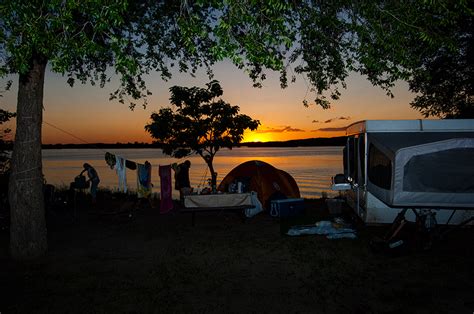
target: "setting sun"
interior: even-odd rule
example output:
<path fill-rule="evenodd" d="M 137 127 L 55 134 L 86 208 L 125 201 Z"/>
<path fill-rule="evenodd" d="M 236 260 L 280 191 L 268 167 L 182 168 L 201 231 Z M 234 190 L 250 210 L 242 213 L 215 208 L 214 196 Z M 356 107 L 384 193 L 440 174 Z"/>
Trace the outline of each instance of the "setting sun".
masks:
<path fill-rule="evenodd" d="M 254 131 L 246 131 L 244 135 L 243 143 L 244 142 L 265 142 L 272 141 L 274 140 L 271 135 L 272 134 L 264 134 L 258 133 Z"/>

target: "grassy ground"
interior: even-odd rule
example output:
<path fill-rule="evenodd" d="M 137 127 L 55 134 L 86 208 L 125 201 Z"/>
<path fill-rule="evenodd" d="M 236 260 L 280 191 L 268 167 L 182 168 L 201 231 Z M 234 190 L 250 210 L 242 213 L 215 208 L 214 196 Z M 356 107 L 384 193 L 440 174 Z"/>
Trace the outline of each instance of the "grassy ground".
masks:
<path fill-rule="evenodd" d="M 360 229 L 358 239 L 329 240 L 320 236 L 287 237 L 281 233 L 292 223 L 304 223 L 325 217 L 324 204 L 318 200 L 306 200 L 306 215 L 298 221 L 280 221 L 263 214 L 243 222 L 238 215 L 231 213 L 201 213 L 196 218 L 196 226 L 191 226 L 191 215 L 175 213 L 159 215 L 158 210 L 147 208 L 129 213 L 135 207 L 132 202 L 118 198 L 99 201 L 95 209 L 79 203 L 75 221 L 69 209 L 59 208 L 49 214 L 49 255 L 38 261 L 27 263 L 15 263 L 7 258 L 8 234 L 0 233 L 0 313 L 268 313 L 470 313 L 474 312 L 473 230 L 462 230 L 439 242 L 429 251 L 411 251 L 395 255 L 371 252 L 368 243 L 378 229 Z"/>

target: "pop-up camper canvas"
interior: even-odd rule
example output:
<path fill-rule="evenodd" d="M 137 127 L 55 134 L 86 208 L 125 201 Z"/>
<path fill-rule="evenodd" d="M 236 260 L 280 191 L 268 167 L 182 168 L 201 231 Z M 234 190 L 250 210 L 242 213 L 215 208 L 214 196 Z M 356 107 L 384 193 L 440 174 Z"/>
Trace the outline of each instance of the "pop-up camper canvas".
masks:
<path fill-rule="evenodd" d="M 344 151 L 344 179 L 333 185 L 334 190 L 347 190 L 345 194 L 349 205 L 354 208 L 359 217 L 366 223 L 391 223 L 403 208 L 409 208 L 417 210 L 429 210 L 434 213 L 438 223 L 458 224 L 474 216 L 474 120 L 371 120 L 354 123 L 346 128 L 347 142 Z M 411 221 L 415 219 L 415 214 L 409 211 L 406 218 Z"/>

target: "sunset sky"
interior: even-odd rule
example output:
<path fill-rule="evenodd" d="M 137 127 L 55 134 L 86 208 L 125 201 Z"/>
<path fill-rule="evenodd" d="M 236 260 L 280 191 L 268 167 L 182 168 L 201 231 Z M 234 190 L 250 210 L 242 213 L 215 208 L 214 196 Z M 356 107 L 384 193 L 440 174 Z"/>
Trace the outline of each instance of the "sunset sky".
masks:
<path fill-rule="evenodd" d="M 374 87 L 363 77 L 352 75 L 347 81 L 348 89 L 341 89 L 342 95 L 340 100 L 332 103 L 332 108 L 325 110 L 312 104 L 308 109 L 301 103 L 306 98 L 309 103 L 313 103 L 314 95 L 309 91 L 309 87 L 302 76 L 296 76 L 296 83 L 291 84 L 285 89 L 280 88 L 278 74 L 269 73 L 261 89 L 253 88 L 251 80 L 242 71 L 227 63 L 223 62 L 214 67 L 215 78 L 220 82 L 224 92 L 223 99 L 233 105 L 240 105 L 241 112 L 259 120 L 262 124 L 256 132 L 247 132 L 243 141 L 274 141 L 320 137 L 330 137 L 343 135 L 340 129 L 356 121 L 368 119 L 417 119 L 422 117 L 418 112 L 410 108 L 409 103 L 415 96 L 408 91 L 407 84 L 401 82 L 392 90 L 396 98 L 390 99 L 379 87 Z M 108 101 L 109 93 L 119 85 L 112 80 L 104 89 L 79 84 L 72 88 L 66 83 L 66 79 L 60 75 L 47 72 L 44 96 L 44 106 L 43 143 L 79 143 L 152 142 L 151 137 L 144 130 L 144 125 L 148 123 L 152 112 L 169 105 L 169 87 L 176 85 L 190 87 L 195 86 L 204 87 L 208 80 L 206 76 L 199 74 L 194 78 L 187 74 L 175 74 L 172 80 L 166 82 L 161 80 L 158 75 L 151 75 L 146 79 L 148 88 L 152 91 L 153 95 L 149 97 L 147 108 L 138 107 L 132 112 L 127 106 L 114 101 Z M 14 82 L 11 91 L 5 92 L 0 101 L 0 107 L 12 111 L 16 109 L 17 77 L 12 77 Z M 2 79 L 0 89 L 4 88 L 6 81 Z"/>

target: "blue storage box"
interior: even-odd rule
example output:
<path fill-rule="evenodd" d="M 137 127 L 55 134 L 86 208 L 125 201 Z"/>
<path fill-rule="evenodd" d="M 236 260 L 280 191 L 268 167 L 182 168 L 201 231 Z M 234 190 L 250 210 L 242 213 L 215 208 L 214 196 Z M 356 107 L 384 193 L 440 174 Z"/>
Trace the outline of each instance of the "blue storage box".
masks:
<path fill-rule="evenodd" d="M 304 214 L 304 198 L 292 198 L 290 199 L 272 200 L 270 204 L 270 215 L 274 217 L 292 217 Z"/>

